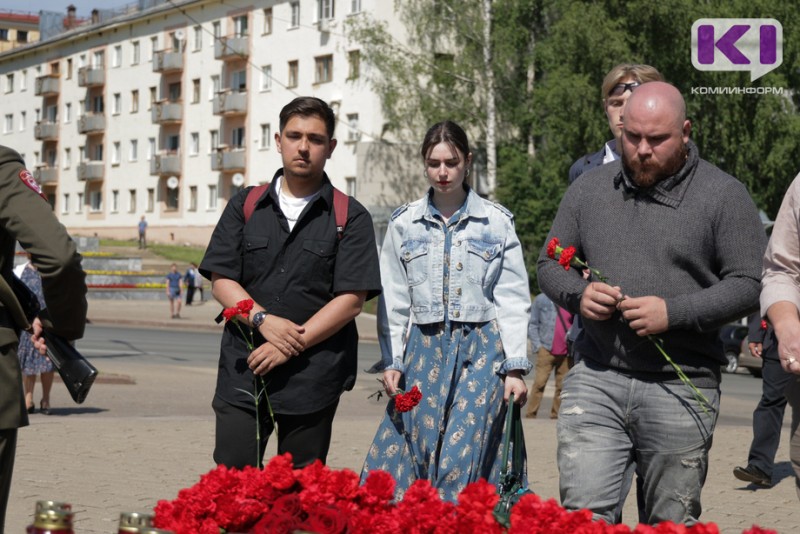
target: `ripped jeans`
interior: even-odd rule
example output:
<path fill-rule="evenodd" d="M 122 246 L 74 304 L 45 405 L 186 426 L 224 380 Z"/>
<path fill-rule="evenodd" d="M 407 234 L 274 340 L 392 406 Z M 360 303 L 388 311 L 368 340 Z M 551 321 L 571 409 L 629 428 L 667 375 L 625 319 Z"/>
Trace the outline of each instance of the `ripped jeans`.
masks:
<path fill-rule="evenodd" d="M 561 505 L 571 510 L 586 508 L 592 511 L 595 518 L 611 523 L 620 521 L 621 509 L 630 487 L 634 463 L 643 481 L 643 494 L 639 500 L 644 503 L 645 510 L 639 510 L 639 521 L 652 525 L 666 520 L 691 525 L 698 521 L 701 512 L 700 495 L 708 471 L 708 457 L 719 408 L 719 388 L 700 388 L 713 407 L 705 414 L 686 385 L 641 381 L 583 358 L 565 377 L 557 426 L 558 447 L 557 456 L 560 480 Z"/>

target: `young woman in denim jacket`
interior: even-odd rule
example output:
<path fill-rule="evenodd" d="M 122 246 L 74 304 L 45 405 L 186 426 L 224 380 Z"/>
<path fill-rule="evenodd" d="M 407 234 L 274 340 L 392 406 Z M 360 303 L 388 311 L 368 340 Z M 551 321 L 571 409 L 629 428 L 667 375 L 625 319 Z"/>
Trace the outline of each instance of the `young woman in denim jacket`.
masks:
<path fill-rule="evenodd" d="M 423 397 L 419 405 L 407 413 L 398 413 L 391 401 L 363 465 L 362 480 L 374 469 L 389 471 L 397 481 L 396 496 L 399 500 L 415 479 L 428 479 L 444 499 L 454 501 L 467 484 L 483 478 L 494 484 L 498 482 L 503 428 L 509 394 L 514 393 L 516 403 L 524 403 L 528 392 L 522 376 L 530 370 L 525 341 L 531 305 L 527 273 L 511 213 L 496 203 L 481 198 L 466 183 L 472 158 L 465 132 L 457 124 L 447 121 L 432 126 L 426 135 L 421 150 L 426 177 L 431 186 L 424 198 L 398 208 L 391 217 L 380 258 L 383 287 L 378 314 L 379 339 L 384 360 L 388 363 L 382 379 L 388 395 L 417 386 Z"/>

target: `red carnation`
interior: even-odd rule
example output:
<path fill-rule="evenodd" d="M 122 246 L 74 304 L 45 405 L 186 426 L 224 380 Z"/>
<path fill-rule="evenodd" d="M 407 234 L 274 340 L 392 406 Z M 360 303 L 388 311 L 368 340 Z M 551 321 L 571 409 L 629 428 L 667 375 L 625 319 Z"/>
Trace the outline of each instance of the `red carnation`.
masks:
<path fill-rule="evenodd" d="M 407 392 L 397 394 L 393 397 L 395 402 L 395 410 L 400 413 L 408 412 L 418 405 L 422 398 L 422 395 L 417 386 L 413 386 L 411 390 Z"/>
<path fill-rule="evenodd" d="M 222 313 L 224 318 L 228 321 L 235 319 L 239 314 L 240 313 L 238 308 L 236 307 L 228 307 L 230 308 L 225 308 Z"/>
<path fill-rule="evenodd" d="M 765 321 L 767 320 L 762 319 L 760 323 L 760 329 L 763 330 L 767 330 L 768 327 L 768 323 Z"/>
<path fill-rule="evenodd" d="M 557 249 L 560 245 L 559 239 L 557 237 L 553 237 L 547 246 L 547 254 L 551 259 L 555 259 L 555 256 Z"/>
<path fill-rule="evenodd" d="M 254 308 L 254 303 L 253 299 L 247 299 L 237 302 L 236 307 L 241 314 L 246 317 L 248 316 L 250 311 Z"/>
<path fill-rule="evenodd" d="M 569 270 L 569 268 L 576 251 L 575 247 L 571 246 L 563 249 L 559 257 L 558 262 L 563 266 L 565 270 Z"/>

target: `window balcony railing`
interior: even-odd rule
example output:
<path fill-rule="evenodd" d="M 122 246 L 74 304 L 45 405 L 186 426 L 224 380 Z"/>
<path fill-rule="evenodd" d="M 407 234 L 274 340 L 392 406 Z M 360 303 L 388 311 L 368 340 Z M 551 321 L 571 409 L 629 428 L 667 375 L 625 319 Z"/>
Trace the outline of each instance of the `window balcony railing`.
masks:
<path fill-rule="evenodd" d="M 162 50 L 155 53 L 153 58 L 152 67 L 153 72 L 164 73 L 182 71 L 184 67 L 183 53 L 181 52 L 170 50 Z"/>
<path fill-rule="evenodd" d="M 51 96 L 58 95 L 60 91 L 60 81 L 58 76 L 53 74 L 46 75 L 37 77 L 35 81 L 35 96 Z"/>
<path fill-rule="evenodd" d="M 105 70 L 101 67 L 83 67 L 78 70 L 78 85 L 81 87 L 88 87 L 101 86 L 105 84 Z"/>
<path fill-rule="evenodd" d="M 246 114 L 247 110 L 247 93 L 228 90 L 218 92 L 213 101 L 212 109 L 213 115 L 237 115 Z"/>
<path fill-rule="evenodd" d="M 247 58 L 249 55 L 249 42 L 247 36 L 230 36 L 226 37 L 221 37 L 215 41 L 215 59 L 222 60 L 241 58 Z"/>
<path fill-rule="evenodd" d="M 158 124 L 178 123 L 182 121 L 182 103 L 180 102 L 164 101 L 155 103 L 151 109 L 151 119 L 153 123 Z"/>
<path fill-rule="evenodd" d="M 241 148 L 228 149 L 220 146 L 215 153 L 211 154 L 211 165 L 212 171 L 245 171 L 246 151 Z"/>
<path fill-rule="evenodd" d="M 105 167 L 103 161 L 86 161 L 80 163 L 77 168 L 77 176 L 79 181 L 99 181 L 103 180 Z"/>
<path fill-rule="evenodd" d="M 181 159 L 180 154 L 171 152 L 165 152 L 163 153 L 157 154 L 151 159 L 150 166 L 150 175 L 181 175 Z"/>
<path fill-rule="evenodd" d="M 59 168 L 47 165 L 43 165 L 34 169 L 33 175 L 35 179 L 38 183 L 42 185 L 53 184 L 58 182 L 58 169 Z"/>
<path fill-rule="evenodd" d="M 34 135 L 35 139 L 43 141 L 54 140 L 58 139 L 59 128 L 57 123 L 49 121 L 40 121 L 35 124 L 34 131 Z"/>

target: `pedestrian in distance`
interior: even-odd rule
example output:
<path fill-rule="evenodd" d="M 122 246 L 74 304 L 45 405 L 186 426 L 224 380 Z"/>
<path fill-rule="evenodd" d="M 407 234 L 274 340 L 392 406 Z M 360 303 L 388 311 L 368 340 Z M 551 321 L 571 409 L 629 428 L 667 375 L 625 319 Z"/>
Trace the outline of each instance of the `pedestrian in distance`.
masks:
<path fill-rule="evenodd" d="M 183 280 L 184 284 L 186 288 L 186 305 L 191 306 L 193 302 L 194 296 L 196 289 L 197 266 L 194 262 L 192 262 L 184 275 Z"/>
<path fill-rule="evenodd" d="M 335 189 L 324 170 L 338 143 L 334 138 L 335 116 L 329 105 L 316 97 L 298 97 L 282 108 L 275 142 L 284 166 L 276 171 L 267 187 L 246 187 L 229 201 L 213 233 L 199 270 L 212 284 L 212 294 L 225 309 L 252 298 L 253 306 L 246 319 L 239 317 L 254 334 L 254 349 L 250 352 L 240 330 L 229 320 L 222 335 L 217 386 L 212 404 L 216 417 L 215 463 L 231 467 L 254 466 L 263 454 L 269 437 L 276 431 L 278 454 L 290 453 L 297 469 L 327 459 L 334 417 L 342 394 L 355 386 L 358 338 L 355 320 L 365 301 L 381 293 L 380 274 L 371 215 L 359 202 Z M 260 376 L 275 420 L 267 409 L 256 410 L 249 392 L 261 387 Z M 256 438 L 256 420 L 260 426 L 260 442 Z"/>
<path fill-rule="evenodd" d="M 23 387 L 17 350 L 19 333 L 24 330 L 32 334 L 31 341 L 40 354 L 45 354 L 46 346 L 42 333 L 44 328 L 69 340 L 82 338 L 85 325 L 87 308 L 85 274 L 81 266 L 81 257 L 63 225 L 59 223 L 40 187 L 26 168 L 20 155 L 9 148 L 0 146 L 0 218 L 2 222 L 0 229 L 0 346 L 0 532 L 4 531 L 5 515 L 11 484 L 15 458 L 18 429 L 29 424 L 23 393 Z M 41 277 L 43 294 L 48 305 L 47 310 L 32 320 L 28 318 L 14 291 L 12 273 L 17 242 L 28 252 Z"/>
<path fill-rule="evenodd" d="M 391 362 L 383 372 L 384 389 L 389 396 L 417 387 L 423 398 L 413 410 L 402 413 L 390 402 L 367 455 L 361 476 L 363 483 L 372 470 L 387 470 L 395 479 L 398 499 L 416 479 L 428 479 L 446 501 L 454 501 L 467 484 L 483 478 L 494 484 L 498 483 L 501 466 L 503 427 L 511 393 L 520 405 L 526 402 L 527 388 L 522 376 L 530 370 L 524 333 L 529 322 L 530 296 L 527 272 L 511 213 L 499 204 L 483 199 L 467 184 L 473 157 L 465 131 L 454 122 L 446 121 L 431 126 L 421 145 L 423 175 L 430 185 L 425 197 L 400 207 L 392 214 L 381 252 L 381 276 L 385 285 L 378 309 L 378 335 L 383 359 Z"/>
<path fill-rule="evenodd" d="M 176 319 L 180 318 L 181 304 L 182 300 L 181 293 L 183 277 L 178 271 L 176 263 L 171 263 L 170 270 L 165 277 L 165 288 L 167 297 L 169 301 L 171 318 Z"/>
<path fill-rule="evenodd" d="M 549 377 L 555 372 L 555 390 L 550 415 L 550 419 L 557 419 L 561 401 L 560 397 L 564 377 L 572 366 L 571 359 L 568 354 L 567 335 L 572 324 L 573 317 L 571 313 L 555 305 L 544 293 L 540 293 L 534 300 L 531 312 L 528 334 L 532 350 L 536 355 L 535 371 L 532 391 L 526 412 L 526 418 L 536 418 Z"/>
<path fill-rule="evenodd" d="M 148 224 L 144 215 L 142 215 L 140 220 L 138 224 L 138 245 L 139 249 L 147 249 L 146 237 L 146 233 Z"/>
<path fill-rule="evenodd" d="M 720 365 L 727 363 L 718 346 L 718 328 L 755 310 L 757 306 L 762 254 L 767 240 L 756 207 L 743 184 L 699 157 L 697 146 L 690 140 L 691 124 L 686 118 L 684 98 L 674 86 L 661 82 L 648 82 L 636 88 L 624 108 L 621 162 L 606 163 L 587 172 L 567 189 L 538 260 L 539 287 L 557 304 L 582 317 L 584 332 L 575 342 L 580 359 L 565 377 L 557 427 L 560 500 L 568 510 L 589 509 L 595 518 L 614 523 L 630 482 L 634 460 L 642 480 L 639 521 L 650 525 L 668 521 L 690 525 L 699 521 L 701 492 L 708 470 L 708 457 L 719 407 Z M 547 253 L 554 237 L 608 281 L 594 274 L 586 281 L 580 269 L 566 268 Z M 658 349 L 658 342 L 695 388 L 686 383 Z"/>

